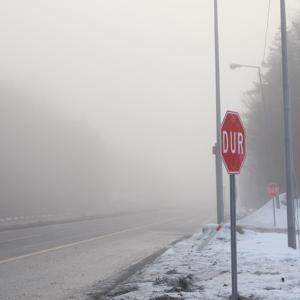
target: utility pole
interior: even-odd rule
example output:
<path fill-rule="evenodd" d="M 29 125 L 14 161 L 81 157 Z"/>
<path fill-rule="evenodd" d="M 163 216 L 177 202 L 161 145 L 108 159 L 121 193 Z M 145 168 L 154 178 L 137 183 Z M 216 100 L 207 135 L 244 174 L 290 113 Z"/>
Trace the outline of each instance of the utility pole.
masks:
<path fill-rule="evenodd" d="M 283 92 L 284 116 L 285 142 L 285 149 L 286 171 L 286 188 L 287 210 L 288 242 L 288 246 L 295 249 L 297 248 L 296 238 L 295 221 L 295 205 L 294 201 L 295 195 L 293 183 L 293 168 L 294 160 L 293 145 L 292 124 L 291 105 L 291 101 L 289 93 L 288 70 L 287 45 L 286 18 L 285 0 L 280 0 L 281 10 L 281 37 L 282 59 L 282 70 Z"/>
<path fill-rule="evenodd" d="M 216 176 L 216 184 L 217 206 L 217 222 L 221 224 L 224 220 L 224 214 L 223 191 L 223 183 L 222 164 L 220 152 L 220 138 L 221 116 L 220 93 L 220 83 L 219 60 L 219 46 L 218 23 L 218 5 L 217 0 L 214 0 L 214 20 L 215 42 L 215 71 L 216 93 L 216 143 L 213 149 L 213 152 L 215 156 Z"/>
<path fill-rule="evenodd" d="M 234 69 L 241 68 L 247 68 L 254 69 L 258 71 L 258 77 L 259 79 L 261 96 L 263 108 L 263 117 L 265 124 L 266 129 L 266 133 L 270 138 L 274 138 L 270 126 L 269 118 L 269 114 L 267 112 L 267 104 L 264 89 L 262 77 L 261 67 L 256 65 L 240 64 L 232 63 L 231 65 L 230 63 L 230 68 L 234 70 Z M 274 162 L 272 162 L 272 150 L 269 145 L 270 144 L 266 143 L 266 151 L 268 158 L 267 162 L 268 162 L 267 166 L 269 170 L 270 173 L 272 172 L 272 167 Z M 272 178 L 272 174 L 270 174 L 269 173 L 270 179 Z"/>

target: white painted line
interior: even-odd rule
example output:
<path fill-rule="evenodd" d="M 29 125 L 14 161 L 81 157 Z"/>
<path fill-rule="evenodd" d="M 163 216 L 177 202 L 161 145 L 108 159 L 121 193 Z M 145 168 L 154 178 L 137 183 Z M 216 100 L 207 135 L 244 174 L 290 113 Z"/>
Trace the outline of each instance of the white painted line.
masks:
<path fill-rule="evenodd" d="M 6 259 L 0 261 L 0 264 L 3 264 L 11 262 L 18 260 L 35 256 L 40 255 L 59 250 L 90 242 L 103 239 L 109 237 L 133 231 L 136 231 L 145 228 L 149 227 L 163 224 L 171 222 L 175 220 L 179 220 L 179 218 L 174 218 L 166 221 L 156 223 L 152 223 L 141 226 L 130 228 L 115 232 L 83 240 L 58 246 L 56 247 L 46 249 L 39 251 L 34 252 L 19 256 L 13 257 Z"/>

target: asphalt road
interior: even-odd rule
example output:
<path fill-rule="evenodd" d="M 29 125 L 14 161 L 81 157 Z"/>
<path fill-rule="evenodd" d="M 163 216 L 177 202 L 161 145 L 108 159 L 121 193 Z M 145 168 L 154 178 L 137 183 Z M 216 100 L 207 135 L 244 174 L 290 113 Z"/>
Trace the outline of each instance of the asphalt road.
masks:
<path fill-rule="evenodd" d="M 87 221 L 12 230 L 0 232 L 0 299 L 71 299 L 73 295 L 82 295 L 83 290 L 87 290 L 89 286 L 96 282 L 117 274 L 122 270 L 152 254 L 156 251 L 166 246 L 173 241 L 196 231 L 209 217 L 204 213 L 188 212 L 184 214 L 178 210 L 162 210 L 129 215 L 111 217 Z"/>

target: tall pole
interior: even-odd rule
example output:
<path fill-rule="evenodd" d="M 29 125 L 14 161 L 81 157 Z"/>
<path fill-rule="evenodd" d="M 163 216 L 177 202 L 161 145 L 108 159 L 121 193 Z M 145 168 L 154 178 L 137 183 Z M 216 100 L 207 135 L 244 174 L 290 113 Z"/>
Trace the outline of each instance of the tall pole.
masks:
<path fill-rule="evenodd" d="M 273 222 L 275 228 L 276 226 L 276 217 L 275 202 L 275 198 L 274 196 L 272 200 L 273 204 Z"/>
<path fill-rule="evenodd" d="M 263 107 L 263 113 L 265 121 L 266 128 L 266 132 L 270 139 L 274 138 L 273 137 L 273 133 L 271 129 L 269 119 L 269 115 L 267 112 L 267 105 L 264 90 L 262 76 L 261 72 L 261 68 L 258 66 L 257 68 L 259 77 L 261 94 Z M 267 142 L 266 145 L 266 152 L 268 156 L 267 162 L 267 167 L 269 171 L 268 172 L 271 179 L 272 177 L 272 170 L 274 162 L 272 158 L 272 152 L 269 144 Z"/>
<path fill-rule="evenodd" d="M 292 248 L 296 249 L 297 246 L 296 241 L 295 218 L 294 190 L 293 181 L 293 165 L 294 161 L 293 146 L 292 125 L 291 106 L 291 101 L 289 93 L 288 76 L 288 69 L 287 46 L 286 17 L 285 0 L 280 0 L 281 8 L 281 36 L 282 58 L 282 70 L 283 92 L 284 116 L 285 142 L 285 149 L 286 171 L 286 187 L 287 209 L 288 242 L 288 246 Z"/>
<path fill-rule="evenodd" d="M 221 224 L 224 220 L 224 213 L 223 192 L 223 182 L 222 165 L 220 151 L 220 137 L 221 117 L 220 94 L 220 83 L 219 60 L 219 47 L 218 24 L 218 5 L 217 0 L 214 0 L 214 14 L 215 46 L 215 73 L 216 95 L 216 144 L 214 148 L 215 161 L 216 169 L 216 184 L 217 206 L 217 222 Z"/>
<path fill-rule="evenodd" d="M 266 101 L 264 91 L 263 83 L 262 79 L 261 68 L 259 67 L 257 67 L 258 71 L 259 78 L 260 84 L 261 93 L 262 101 L 264 106 L 264 110 L 265 116 L 265 118 L 267 114 L 266 109 Z"/>
<path fill-rule="evenodd" d="M 261 96 L 263 108 L 263 117 L 265 124 L 266 129 L 266 133 L 270 138 L 271 139 L 273 138 L 273 134 L 271 129 L 270 128 L 269 115 L 267 112 L 267 104 L 264 89 L 262 77 L 261 66 L 243 64 L 239 64 L 233 63 L 235 64 L 230 64 L 230 68 L 232 69 L 241 68 L 245 67 L 246 68 L 256 69 L 258 71 L 258 75 L 259 79 Z M 266 143 L 266 152 L 268 157 L 267 164 L 267 169 L 269 170 L 270 174 L 272 174 L 272 167 L 274 163 L 273 161 L 272 163 L 272 154 L 271 149 L 269 143 Z M 269 175 L 271 179 L 272 176 L 273 175 Z"/>

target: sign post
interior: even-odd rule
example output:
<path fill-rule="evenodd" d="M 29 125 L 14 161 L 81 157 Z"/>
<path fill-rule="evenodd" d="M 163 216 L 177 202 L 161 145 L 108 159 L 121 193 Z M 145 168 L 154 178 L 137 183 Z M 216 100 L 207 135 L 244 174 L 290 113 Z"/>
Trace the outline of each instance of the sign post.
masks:
<path fill-rule="evenodd" d="M 245 131 L 238 113 L 237 112 L 227 111 L 221 127 L 221 153 L 223 161 L 230 178 L 230 209 L 231 247 L 232 291 L 231 300 L 238 300 L 237 266 L 237 256 L 236 233 L 236 198 L 235 175 L 240 173 L 246 154 L 246 142 Z"/>
<path fill-rule="evenodd" d="M 275 200 L 273 197 L 272 201 L 273 199 L 272 203 L 273 201 L 273 222 L 275 228 L 276 226 L 276 219 L 275 204 Z"/>
<path fill-rule="evenodd" d="M 279 194 L 276 198 L 276 208 L 279 209 L 280 209 L 280 207 Z"/>
<path fill-rule="evenodd" d="M 268 184 L 267 191 L 268 189 L 268 194 L 270 198 L 273 202 L 273 217 L 274 227 L 276 227 L 276 217 L 275 202 L 275 198 L 278 198 L 279 194 L 279 185 L 277 183 L 271 182 Z"/>
<path fill-rule="evenodd" d="M 238 300 L 238 296 L 237 277 L 237 255 L 236 234 L 236 197 L 235 178 L 235 174 L 231 174 L 229 175 L 230 179 L 230 218 L 231 226 L 230 224 L 231 232 L 231 266 L 232 270 L 231 274 L 232 280 L 232 293 L 231 300 Z"/>

